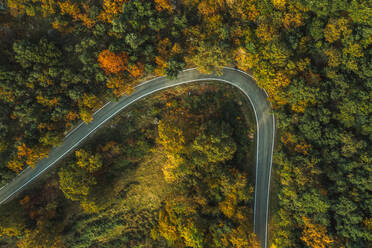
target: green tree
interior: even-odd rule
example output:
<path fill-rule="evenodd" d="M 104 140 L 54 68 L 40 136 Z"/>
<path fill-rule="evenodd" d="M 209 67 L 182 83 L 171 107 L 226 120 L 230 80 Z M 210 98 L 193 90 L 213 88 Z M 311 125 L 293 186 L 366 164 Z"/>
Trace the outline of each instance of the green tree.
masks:
<path fill-rule="evenodd" d="M 201 127 L 201 132 L 198 137 L 196 137 L 192 146 L 192 149 L 199 152 L 203 154 L 207 157 L 207 161 L 210 163 L 224 162 L 232 159 L 236 151 L 237 147 L 234 141 L 231 136 L 232 132 L 231 127 L 227 124 L 223 122 L 217 124 L 214 122 L 209 122 Z"/>
<path fill-rule="evenodd" d="M 60 189 L 61 189 L 67 199 L 70 199 L 74 201 L 82 201 L 86 199 L 89 193 L 92 186 L 96 184 L 96 179 L 84 170 L 71 166 L 67 168 L 63 168 L 58 172 Z"/>

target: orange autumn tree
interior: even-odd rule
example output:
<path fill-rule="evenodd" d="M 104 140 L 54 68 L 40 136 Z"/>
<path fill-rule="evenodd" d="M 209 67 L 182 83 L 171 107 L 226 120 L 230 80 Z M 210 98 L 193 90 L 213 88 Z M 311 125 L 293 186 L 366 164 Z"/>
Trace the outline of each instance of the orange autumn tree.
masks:
<path fill-rule="evenodd" d="M 116 53 L 112 52 L 107 49 L 101 52 L 98 57 L 98 61 L 101 68 L 108 74 L 116 74 L 111 76 L 110 76 L 106 84 L 107 87 L 113 89 L 113 93 L 117 96 L 124 94 L 130 94 L 133 90 L 134 85 L 136 81 L 127 81 L 121 72 L 127 71 L 134 79 L 138 78 L 142 76 L 144 72 L 144 65 L 139 62 L 136 64 L 128 65 L 127 62 L 128 58 L 126 52 Z M 127 82 L 124 84 L 125 80 Z"/>
<path fill-rule="evenodd" d="M 142 76 L 144 72 L 144 68 L 143 63 L 142 65 L 139 61 L 138 63 L 133 65 L 129 66 L 128 71 L 132 77 L 137 78 L 141 77 Z"/>
<path fill-rule="evenodd" d="M 173 7 L 170 0 L 154 0 L 154 1 L 156 4 L 156 9 L 159 11 L 166 10 L 170 12 L 174 11 L 173 10 Z"/>
<path fill-rule="evenodd" d="M 64 2 L 58 2 L 59 7 L 60 9 L 60 13 L 63 15 L 69 15 L 73 17 L 74 19 L 78 19 L 78 15 L 80 14 L 80 9 L 78 3 L 74 2 L 66 1 Z"/>
<path fill-rule="evenodd" d="M 75 21 L 82 21 L 85 27 L 92 28 L 95 23 L 94 19 L 89 18 L 88 14 L 90 10 L 89 1 L 87 2 L 89 3 L 83 3 L 80 5 L 76 2 L 64 1 L 66 2 L 58 2 L 59 7 L 62 15 L 70 15 L 73 19 Z M 56 29 L 61 28 L 63 28 L 58 26 L 59 22 L 54 22 L 53 24 Z"/>
<path fill-rule="evenodd" d="M 7 167 L 17 173 L 21 172 L 22 171 L 25 164 L 29 166 L 34 167 L 38 161 L 48 156 L 48 150 L 46 147 L 42 146 L 38 147 L 38 146 L 32 148 L 28 147 L 25 143 L 23 143 L 17 147 L 17 157 L 11 160 L 7 163 Z"/>
<path fill-rule="evenodd" d="M 76 112 L 70 111 L 66 116 L 66 117 L 69 121 L 73 121 L 77 119 L 79 116 Z"/>
<path fill-rule="evenodd" d="M 127 62 L 127 54 L 123 52 L 118 54 L 117 54 L 106 49 L 101 52 L 98 57 L 98 61 L 100 66 L 107 74 L 112 73 L 117 73 L 122 72 L 126 70 Z"/>

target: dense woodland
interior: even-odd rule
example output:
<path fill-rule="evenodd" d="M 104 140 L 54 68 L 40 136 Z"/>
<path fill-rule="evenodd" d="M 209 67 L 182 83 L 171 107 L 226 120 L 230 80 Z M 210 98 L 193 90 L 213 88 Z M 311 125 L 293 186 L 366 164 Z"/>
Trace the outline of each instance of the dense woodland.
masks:
<path fill-rule="evenodd" d="M 43 180 L 41 184 L 28 191 L 21 199 L 1 208 L 0 247 L 129 247 L 259 247 L 259 243 L 252 231 L 254 188 L 254 119 L 250 109 L 243 105 L 244 97 L 236 88 L 233 92 L 231 86 L 217 87 L 212 84 L 177 88 L 137 103 L 108 124 L 104 129 L 60 165 L 58 172 Z"/>
<path fill-rule="evenodd" d="M 372 157 L 371 76 L 372 8 L 368 0 L 299 0 L 114 0 L 92 1 L 30 0 L 2 0 L 0 11 L 0 152 L 1 159 L 0 172 L 1 185 L 5 183 L 27 166 L 34 166 L 39 159 L 46 156 L 51 147 L 61 142 L 65 133 L 80 120 L 89 122 L 95 109 L 108 99 L 114 99 L 133 90 L 133 86 L 146 77 L 164 75 L 173 79 L 181 69 L 196 66 L 202 73 L 221 72 L 223 66 L 230 65 L 251 73 L 259 85 L 269 93 L 276 117 L 277 130 L 274 159 L 274 204 L 271 215 L 270 238 L 273 247 L 339 247 L 352 248 L 367 247 L 372 240 L 372 178 Z M 76 172 L 66 168 L 60 175 Z M 87 179 L 84 184 L 88 187 L 95 182 Z M 178 123 L 163 122 L 164 128 Z M 182 149 L 177 152 L 189 157 Z M 170 173 L 169 177 L 177 178 L 177 174 Z M 81 151 L 81 159 L 88 155 Z M 95 169 L 86 165 L 88 172 Z M 205 123 L 205 129 L 213 133 Z"/>

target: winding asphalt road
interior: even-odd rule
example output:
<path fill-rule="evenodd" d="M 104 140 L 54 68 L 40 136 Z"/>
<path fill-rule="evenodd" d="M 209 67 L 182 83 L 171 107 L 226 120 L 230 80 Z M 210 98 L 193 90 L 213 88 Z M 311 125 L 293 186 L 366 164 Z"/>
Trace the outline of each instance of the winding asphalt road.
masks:
<path fill-rule="evenodd" d="M 263 248 L 267 248 L 267 233 L 270 180 L 275 130 L 275 120 L 271 110 L 270 104 L 267 100 L 267 94 L 257 86 L 251 76 L 244 72 L 230 68 L 224 68 L 222 76 L 200 74 L 197 70 L 193 69 L 186 70 L 180 73 L 177 79 L 173 80 L 169 80 L 163 77 L 157 78 L 140 84 L 131 95 L 122 97 L 116 102 L 109 102 L 102 108 L 95 113 L 93 121 L 88 124 L 80 124 L 66 136 L 63 144 L 55 148 L 49 153 L 49 157 L 42 160 L 38 163 L 34 169 L 27 168 L 11 182 L 0 189 L 0 204 L 4 204 L 24 189 L 27 185 L 54 165 L 81 144 L 87 137 L 122 110 L 131 104 L 155 92 L 171 87 L 182 84 L 201 81 L 216 81 L 228 83 L 238 88 L 247 96 L 253 107 L 255 114 L 257 126 L 256 145 L 257 143 L 256 166 L 256 178 L 255 193 L 254 216 L 254 231 L 258 236 L 261 242 Z"/>

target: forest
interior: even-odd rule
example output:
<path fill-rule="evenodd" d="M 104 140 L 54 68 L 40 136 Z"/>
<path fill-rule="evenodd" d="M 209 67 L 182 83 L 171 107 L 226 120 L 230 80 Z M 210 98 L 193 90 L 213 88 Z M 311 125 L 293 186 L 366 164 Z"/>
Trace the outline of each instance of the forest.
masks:
<path fill-rule="evenodd" d="M 2 220 L 1 227 L 0 247 L 113 247 L 260 247 L 259 242 L 252 231 L 254 188 L 254 140 L 255 126 L 250 107 L 241 93 L 229 86 L 207 83 L 202 85 L 184 86 L 166 91 L 139 102 L 124 111 L 60 165 L 58 171 L 46 178 L 18 200 L 0 208 Z"/>
<path fill-rule="evenodd" d="M 371 76 L 372 8 L 370 2 L 365 0 L 179 0 L 175 1 L 165 0 L 0 0 L 0 187 L 8 182 L 26 167 L 33 166 L 48 153 L 52 147 L 61 143 L 64 135 L 81 120 L 87 122 L 92 121 L 92 113 L 108 100 L 114 100 L 124 94 L 130 94 L 136 85 L 145 79 L 157 76 L 176 77 L 181 70 L 195 66 L 202 73 L 220 73 L 224 66 L 236 67 L 253 75 L 258 85 L 267 91 L 274 110 L 277 125 L 274 157 L 270 223 L 270 242 L 272 247 L 338 247 L 353 248 L 368 247 L 372 240 L 372 153 Z M 87 193 L 92 186 L 97 185 L 96 179 L 80 175 L 100 172 L 102 156 L 83 150 L 77 150 L 75 167 L 71 164 L 59 172 L 60 177 L 72 180 L 81 177 L 81 185 L 74 185 L 86 192 L 74 192 L 75 188 L 63 189 L 63 182 L 51 182 L 55 190 L 62 186 L 62 191 L 70 200 L 79 201 L 84 209 L 95 208 Z M 181 144 L 168 147 L 160 132 L 157 142 L 174 155 L 172 164 L 182 164 L 193 157 L 188 152 L 200 153 L 206 140 L 194 138 L 201 143 L 185 150 Z M 167 121 L 159 121 L 159 127 L 169 134 L 178 135 L 184 129 L 193 128 L 193 120 L 184 128 L 170 112 Z M 204 122 L 199 131 L 215 136 L 216 129 L 227 135 L 235 131 L 220 123 L 217 129 Z M 1 218 L 0 237 L 25 237 L 38 234 L 14 232 L 3 223 L 3 214 Z M 190 172 L 164 169 L 169 181 L 189 176 Z M 178 246 L 181 241 L 171 234 L 166 235 L 159 229 L 152 232 L 155 238 L 162 237 Z M 200 237 L 192 236 L 193 243 L 182 244 L 191 247 L 204 247 Z M 169 222 L 173 204 L 169 204 L 162 213 L 163 219 Z M 57 218 L 56 211 L 51 211 L 49 218 Z M 23 205 L 33 211 L 26 198 Z M 191 187 L 193 179 L 182 183 Z M 190 231 L 196 222 L 189 222 Z M 201 199 L 187 200 L 193 203 Z M 176 130 L 165 130 L 172 127 Z"/>

